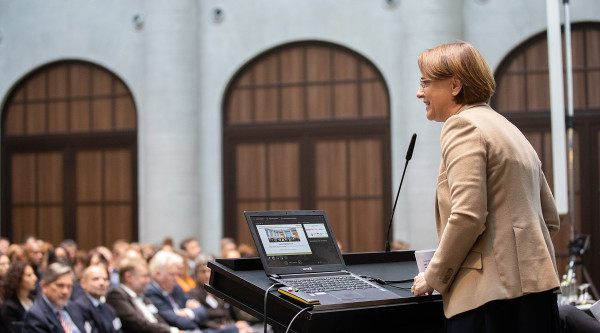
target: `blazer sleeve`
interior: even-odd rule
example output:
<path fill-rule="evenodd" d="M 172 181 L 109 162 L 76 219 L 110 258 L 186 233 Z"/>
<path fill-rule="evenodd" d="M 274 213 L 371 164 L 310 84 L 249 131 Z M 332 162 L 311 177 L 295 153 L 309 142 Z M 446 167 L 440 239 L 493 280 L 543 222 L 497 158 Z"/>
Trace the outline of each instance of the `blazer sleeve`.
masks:
<path fill-rule="evenodd" d="M 541 190 L 540 197 L 543 217 L 551 237 L 553 237 L 559 232 L 560 228 L 560 218 L 557 209 L 555 201 L 546 179 L 543 173 L 541 173 Z"/>
<path fill-rule="evenodd" d="M 128 295 L 121 289 L 117 287 L 108 292 L 106 298 L 106 302 L 114 309 L 122 324 L 122 332 L 147 332 L 170 333 L 170 328 L 167 324 L 161 323 L 153 323 L 147 320 L 136 308 L 136 306 Z"/>
<path fill-rule="evenodd" d="M 425 279 L 429 286 L 443 294 L 451 285 L 455 275 L 480 235 L 484 232 L 487 215 L 487 160 L 486 143 L 480 131 L 473 123 L 459 116 L 449 117 L 444 125 L 441 136 L 441 143 L 442 157 L 446 172 L 446 178 L 450 192 L 450 200 L 451 210 L 436 251 L 425 272 Z"/>
<path fill-rule="evenodd" d="M 149 286 L 145 294 L 145 296 L 151 299 L 153 304 L 156 306 L 161 317 L 170 325 L 178 328 L 182 330 L 194 330 L 199 329 L 198 325 L 192 320 L 188 318 L 180 316 L 176 314 L 167 297 L 166 297 L 159 291 L 153 286 Z"/>

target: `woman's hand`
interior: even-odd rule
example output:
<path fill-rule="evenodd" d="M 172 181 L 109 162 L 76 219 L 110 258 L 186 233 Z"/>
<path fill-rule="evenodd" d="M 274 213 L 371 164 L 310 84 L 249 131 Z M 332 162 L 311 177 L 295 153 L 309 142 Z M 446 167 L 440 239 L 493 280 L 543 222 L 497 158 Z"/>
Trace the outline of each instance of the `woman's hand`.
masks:
<path fill-rule="evenodd" d="M 415 296 L 430 295 L 433 293 L 434 289 L 427 284 L 424 277 L 424 273 L 419 273 L 414 279 L 413 286 L 411 287 L 411 291 Z"/>

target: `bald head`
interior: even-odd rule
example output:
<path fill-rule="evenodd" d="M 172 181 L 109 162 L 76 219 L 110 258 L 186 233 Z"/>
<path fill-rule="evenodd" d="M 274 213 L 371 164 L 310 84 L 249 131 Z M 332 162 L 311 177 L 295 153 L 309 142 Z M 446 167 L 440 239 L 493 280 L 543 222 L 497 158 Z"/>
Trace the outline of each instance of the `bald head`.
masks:
<path fill-rule="evenodd" d="M 101 265 L 93 265 L 88 267 L 83 271 L 80 283 L 83 290 L 89 295 L 99 300 L 102 296 L 105 296 L 108 289 L 109 283 L 107 271 L 105 267 Z"/>

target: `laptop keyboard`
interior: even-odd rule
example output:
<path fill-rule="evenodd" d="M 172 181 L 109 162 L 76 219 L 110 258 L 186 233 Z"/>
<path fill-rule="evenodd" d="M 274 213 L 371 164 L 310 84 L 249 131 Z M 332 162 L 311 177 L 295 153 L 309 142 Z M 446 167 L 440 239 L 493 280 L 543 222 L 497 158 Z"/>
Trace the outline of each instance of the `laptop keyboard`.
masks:
<path fill-rule="evenodd" d="M 285 282 L 290 286 L 308 293 L 327 292 L 342 290 L 352 290 L 373 288 L 372 285 L 351 275 L 344 275 L 340 276 L 333 276 L 309 278 L 291 279 L 286 279 Z"/>

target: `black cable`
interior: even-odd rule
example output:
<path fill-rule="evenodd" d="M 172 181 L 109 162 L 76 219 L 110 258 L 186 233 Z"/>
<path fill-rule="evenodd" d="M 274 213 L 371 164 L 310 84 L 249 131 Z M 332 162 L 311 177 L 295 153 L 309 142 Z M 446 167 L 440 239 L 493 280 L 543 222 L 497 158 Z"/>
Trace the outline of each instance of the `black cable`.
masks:
<path fill-rule="evenodd" d="M 293 317 L 288 326 L 285 333 L 288 333 L 294 321 L 301 313 L 310 309 L 312 308 L 310 307 L 306 307 L 301 310 Z"/>
<path fill-rule="evenodd" d="M 281 283 L 274 283 L 265 291 L 264 300 L 264 307 L 263 309 L 264 313 L 263 317 L 264 323 L 264 333 L 267 333 L 267 297 L 269 293 L 270 290 L 275 287 L 284 285 Z"/>

